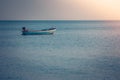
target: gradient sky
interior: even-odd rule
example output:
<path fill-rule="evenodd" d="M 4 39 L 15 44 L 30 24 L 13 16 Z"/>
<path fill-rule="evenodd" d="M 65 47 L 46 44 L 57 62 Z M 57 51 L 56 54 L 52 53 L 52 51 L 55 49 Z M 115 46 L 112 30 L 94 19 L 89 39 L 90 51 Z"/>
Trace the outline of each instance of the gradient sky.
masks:
<path fill-rule="evenodd" d="M 0 20 L 120 20 L 120 0 L 0 0 Z"/>

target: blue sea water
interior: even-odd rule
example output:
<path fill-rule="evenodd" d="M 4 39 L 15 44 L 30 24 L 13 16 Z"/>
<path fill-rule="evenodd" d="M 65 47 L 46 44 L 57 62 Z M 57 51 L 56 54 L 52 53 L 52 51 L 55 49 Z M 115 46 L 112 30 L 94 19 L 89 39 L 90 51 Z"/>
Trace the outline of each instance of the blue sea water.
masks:
<path fill-rule="evenodd" d="M 120 80 L 120 26 L 120 21 L 0 21 L 0 80 Z M 31 35 L 27 36 L 21 35 L 21 28 L 24 26 L 29 29 L 33 30 L 37 30 L 47 28 L 54 27 L 58 28 L 54 35 Z"/>

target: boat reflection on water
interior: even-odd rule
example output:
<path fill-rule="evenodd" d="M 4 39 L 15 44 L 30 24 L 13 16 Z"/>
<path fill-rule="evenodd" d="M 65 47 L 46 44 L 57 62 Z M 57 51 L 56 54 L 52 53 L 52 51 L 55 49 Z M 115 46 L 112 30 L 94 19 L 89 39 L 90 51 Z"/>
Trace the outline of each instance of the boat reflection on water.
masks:
<path fill-rule="evenodd" d="M 54 33 L 56 30 L 56 28 L 52 28 L 39 30 L 27 30 L 24 26 L 22 29 L 22 35 L 47 35 L 54 34 Z"/>

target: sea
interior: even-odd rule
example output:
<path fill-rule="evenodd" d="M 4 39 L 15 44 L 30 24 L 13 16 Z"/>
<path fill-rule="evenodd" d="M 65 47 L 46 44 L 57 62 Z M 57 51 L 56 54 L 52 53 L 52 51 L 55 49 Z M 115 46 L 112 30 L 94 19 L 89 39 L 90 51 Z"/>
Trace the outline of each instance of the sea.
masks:
<path fill-rule="evenodd" d="M 96 21 L 67 20 L 19 20 L 15 21 L 0 21 L 0 80 L 120 80 L 120 21 Z M 22 35 L 22 27 L 26 27 L 29 30 L 39 30 L 54 27 L 56 28 L 56 32 L 52 35 Z"/>

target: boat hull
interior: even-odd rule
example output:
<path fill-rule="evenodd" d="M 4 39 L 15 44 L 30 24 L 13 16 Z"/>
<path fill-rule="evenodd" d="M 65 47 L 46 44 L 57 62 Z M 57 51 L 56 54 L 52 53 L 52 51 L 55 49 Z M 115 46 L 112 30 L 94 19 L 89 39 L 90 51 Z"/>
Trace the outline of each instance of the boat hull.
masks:
<path fill-rule="evenodd" d="M 41 31 L 43 30 L 35 31 L 22 31 L 22 35 L 48 35 L 55 34 L 53 33 L 57 30 L 55 29 L 53 30 L 47 30 L 43 31 L 45 30 Z"/>

